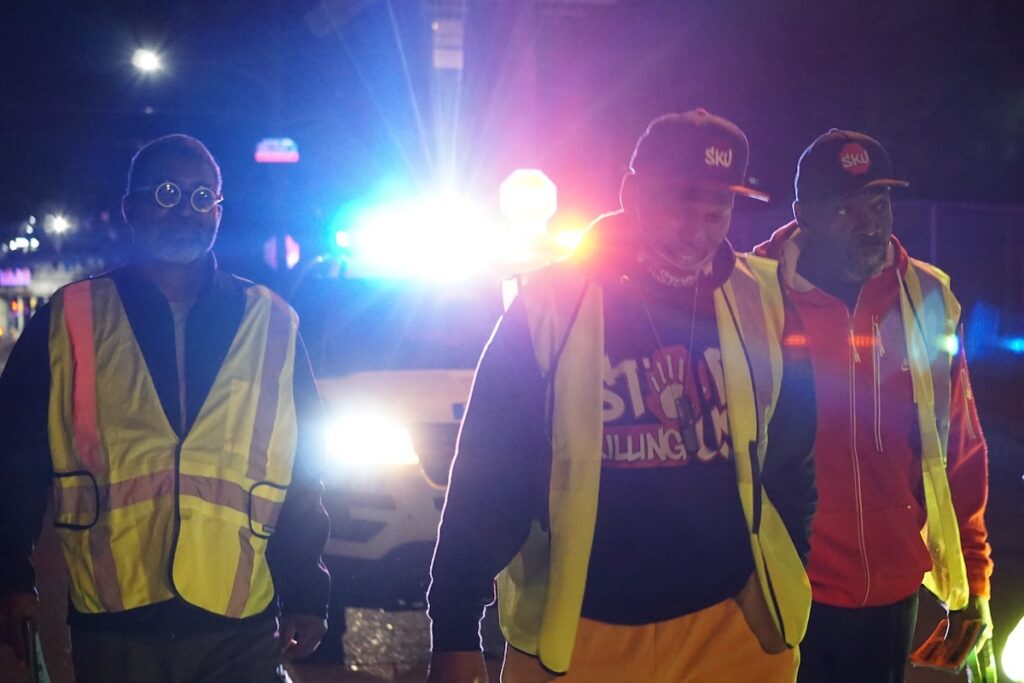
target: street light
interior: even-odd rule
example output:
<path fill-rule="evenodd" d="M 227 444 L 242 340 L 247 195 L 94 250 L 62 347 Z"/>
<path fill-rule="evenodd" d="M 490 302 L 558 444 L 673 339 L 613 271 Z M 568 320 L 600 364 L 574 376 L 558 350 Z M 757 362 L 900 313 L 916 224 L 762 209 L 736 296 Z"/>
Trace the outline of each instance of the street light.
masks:
<path fill-rule="evenodd" d="M 71 225 L 67 218 L 62 215 L 53 215 L 50 219 L 50 228 L 55 234 L 62 235 L 70 229 Z"/>
<path fill-rule="evenodd" d="M 148 49 L 140 48 L 135 50 L 132 59 L 132 63 L 140 72 L 147 73 L 152 73 L 162 69 L 162 65 L 160 57 L 157 53 Z"/>

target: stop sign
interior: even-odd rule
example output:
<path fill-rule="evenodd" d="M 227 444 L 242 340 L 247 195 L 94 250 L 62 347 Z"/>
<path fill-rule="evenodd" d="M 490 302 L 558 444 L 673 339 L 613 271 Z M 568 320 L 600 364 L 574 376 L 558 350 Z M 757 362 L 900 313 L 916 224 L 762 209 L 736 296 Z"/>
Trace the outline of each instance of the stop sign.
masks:
<path fill-rule="evenodd" d="M 541 229 L 557 210 L 557 187 L 543 171 L 536 169 L 515 169 L 501 184 L 499 190 L 499 208 L 503 216 L 511 223 L 516 224 L 537 226 Z"/>

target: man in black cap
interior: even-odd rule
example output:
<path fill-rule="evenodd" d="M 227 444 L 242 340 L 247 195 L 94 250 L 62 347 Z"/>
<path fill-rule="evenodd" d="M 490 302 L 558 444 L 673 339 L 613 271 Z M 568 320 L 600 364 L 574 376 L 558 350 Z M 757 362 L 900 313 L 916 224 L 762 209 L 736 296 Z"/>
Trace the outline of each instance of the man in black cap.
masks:
<path fill-rule="evenodd" d="M 878 141 L 861 133 L 833 129 L 816 139 L 800 157 L 795 184 L 794 221 L 780 229 L 755 252 L 778 260 L 786 301 L 786 344 L 810 352 L 816 389 L 818 426 L 814 449 L 819 495 L 808 569 L 815 599 L 803 648 L 800 681 L 902 681 L 916 621 L 918 589 L 922 582 L 950 609 L 984 621 L 991 632 L 988 604 L 991 563 L 984 518 L 987 484 L 986 445 L 979 425 L 957 327 L 960 308 L 943 271 L 910 257 L 892 233 L 891 189 L 909 184 L 894 177 L 888 155 Z"/>
<path fill-rule="evenodd" d="M 811 597 L 803 563 L 815 497 L 810 456 L 814 416 L 793 410 L 793 397 L 812 391 L 807 363 L 782 358 L 782 301 L 774 262 L 736 255 L 726 239 L 735 195 L 767 199 L 744 184 L 749 146 L 743 133 L 730 122 L 700 110 L 656 118 L 639 140 L 621 189 L 622 210 L 596 220 L 577 255 L 527 276 L 484 353 L 462 427 L 434 558 L 429 603 L 433 642 L 430 681 L 456 683 L 486 680 L 477 629 L 484 606 L 493 600 L 496 575 L 501 626 L 508 642 L 502 680 L 515 683 L 561 679 L 569 682 L 718 680 L 793 682 Z"/>

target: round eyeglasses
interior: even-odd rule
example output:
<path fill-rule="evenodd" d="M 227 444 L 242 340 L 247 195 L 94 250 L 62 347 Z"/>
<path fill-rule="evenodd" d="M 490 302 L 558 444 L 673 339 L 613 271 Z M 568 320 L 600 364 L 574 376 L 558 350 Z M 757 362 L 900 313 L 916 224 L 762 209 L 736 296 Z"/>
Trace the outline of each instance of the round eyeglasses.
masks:
<path fill-rule="evenodd" d="M 181 188 L 173 182 L 165 181 L 155 186 L 150 186 L 135 188 L 132 193 L 138 192 L 153 191 L 154 199 L 159 206 L 170 209 L 176 206 L 181 202 L 183 195 Z M 190 195 L 189 202 L 192 209 L 199 213 L 209 213 L 215 206 L 223 201 L 223 196 L 215 193 L 211 188 L 204 186 L 198 186 Z"/>

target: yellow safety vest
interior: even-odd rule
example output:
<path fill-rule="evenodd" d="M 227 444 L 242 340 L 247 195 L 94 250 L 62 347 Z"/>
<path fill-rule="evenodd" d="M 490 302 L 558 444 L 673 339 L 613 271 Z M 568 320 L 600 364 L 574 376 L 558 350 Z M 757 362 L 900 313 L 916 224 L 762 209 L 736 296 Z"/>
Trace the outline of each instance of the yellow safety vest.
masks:
<path fill-rule="evenodd" d="M 264 552 L 290 485 L 297 433 L 293 389 L 297 320 L 293 311 L 264 286 L 248 287 L 243 318 L 207 398 L 189 432 L 181 439 L 168 422 L 113 280 L 105 277 L 72 284 L 59 290 L 52 299 L 49 339 L 51 378 L 48 430 L 55 481 L 55 524 L 69 570 L 73 606 L 81 613 L 120 612 L 177 597 L 209 612 L 237 619 L 265 611 L 275 594 Z"/>
<path fill-rule="evenodd" d="M 952 501 L 946 470 L 947 450 L 950 419 L 952 345 L 957 342 L 956 331 L 961 307 L 950 289 L 948 275 L 927 263 L 912 258 L 906 273 L 900 280 L 900 304 L 922 445 L 922 470 L 927 522 L 921 533 L 932 557 L 933 567 L 924 577 L 924 585 L 952 610 L 964 609 L 969 602 L 969 587 L 955 510 Z"/>
<path fill-rule="evenodd" d="M 556 673 L 568 671 L 579 621 L 596 519 L 601 468 L 602 386 L 604 351 L 603 293 L 601 287 L 567 265 L 558 265 L 540 272 L 522 290 L 537 362 L 548 382 L 551 413 L 552 458 L 547 529 L 536 520 L 522 549 L 498 577 L 498 603 L 503 633 L 511 646 L 538 657 L 545 668 Z M 730 431 L 733 438 L 737 481 L 757 573 L 769 611 L 786 644 L 794 648 L 804 636 L 811 603 L 811 588 L 802 563 L 781 518 L 764 491 L 761 478 L 767 443 L 766 433 L 781 385 L 783 305 L 774 260 L 741 255 L 729 280 L 713 294 L 722 351 Z"/>

